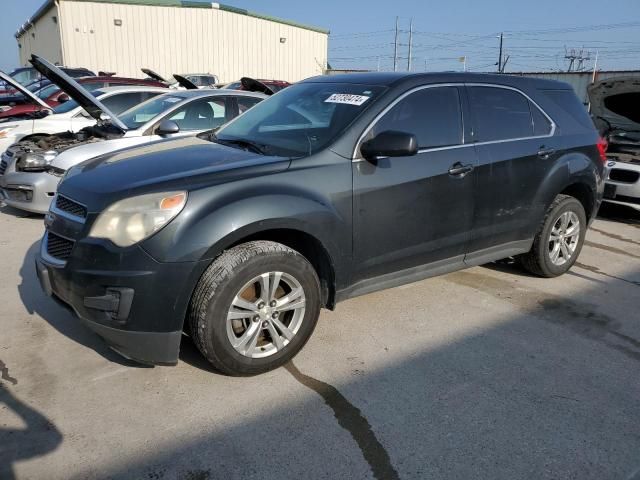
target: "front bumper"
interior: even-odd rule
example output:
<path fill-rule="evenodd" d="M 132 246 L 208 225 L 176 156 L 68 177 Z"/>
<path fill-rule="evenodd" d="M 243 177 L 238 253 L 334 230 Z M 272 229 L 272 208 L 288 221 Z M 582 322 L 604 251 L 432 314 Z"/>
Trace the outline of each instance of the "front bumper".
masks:
<path fill-rule="evenodd" d="M 4 175 L 0 175 L 0 193 L 5 203 L 10 206 L 23 210 L 35 213 L 45 214 L 49 209 L 50 204 L 55 194 L 60 178 L 46 172 L 11 172 L 7 171 Z"/>
<path fill-rule="evenodd" d="M 35 262 L 37 274 L 44 291 L 70 306 L 83 323 L 105 340 L 112 349 L 125 357 L 145 364 L 162 365 L 173 365 L 177 363 L 184 320 L 193 287 L 199 276 L 199 263 L 161 263 L 154 260 L 141 248 L 136 246 L 125 249 L 118 249 L 104 241 L 89 239 L 77 241 L 67 262 L 58 262 L 47 253 L 47 233 Z"/>
<path fill-rule="evenodd" d="M 610 160 L 608 164 L 606 181 L 603 201 L 627 206 L 640 211 L 640 162 L 634 163 Z"/>

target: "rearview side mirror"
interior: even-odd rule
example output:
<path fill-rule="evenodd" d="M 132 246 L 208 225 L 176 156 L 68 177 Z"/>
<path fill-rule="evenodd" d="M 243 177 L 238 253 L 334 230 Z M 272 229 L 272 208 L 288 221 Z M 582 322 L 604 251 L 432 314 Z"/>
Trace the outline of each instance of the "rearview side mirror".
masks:
<path fill-rule="evenodd" d="M 361 153 L 365 159 L 371 160 L 380 157 L 393 157 L 412 156 L 417 154 L 418 150 L 417 139 L 415 135 L 410 133 L 389 130 L 380 133 L 371 139 L 363 143 L 360 148 Z"/>
<path fill-rule="evenodd" d="M 59 95 L 57 100 L 60 104 L 68 102 L 70 99 L 69 95 L 65 93 L 63 93 Z"/>
<path fill-rule="evenodd" d="M 159 125 L 156 130 L 156 134 L 161 135 L 169 135 L 179 133 L 180 129 L 177 123 L 171 120 L 163 120 Z"/>

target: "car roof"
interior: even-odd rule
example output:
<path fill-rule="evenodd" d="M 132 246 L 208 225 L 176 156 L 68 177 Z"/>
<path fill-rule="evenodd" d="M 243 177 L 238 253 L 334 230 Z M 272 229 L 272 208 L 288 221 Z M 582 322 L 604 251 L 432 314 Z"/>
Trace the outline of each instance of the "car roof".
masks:
<path fill-rule="evenodd" d="M 376 85 L 389 87 L 398 85 L 402 83 L 443 83 L 447 82 L 458 83 L 483 83 L 519 87 L 530 87 L 535 84 L 538 88 L 561 89 L 571 88 L 564 82 L 503 74 L 497 74 L 462 72 L 435 72 L 423 73 L 389 72 L 368 72 L 364 73 L 352 73 L 311 77 L 299 83 L 340 83 L 355 84 Z"/>
<path fill-rule="evenodd" d="M 137 85 L 122 85 L 120 86 L 113 86 L 100 88 L 95 90 L 95 92 L 100 92 L 100 94 L 103 94 L 115 92 L 139 92 L 137 91 L 147 92 L 152 91 L 150 92 L 170 93 L 171 91 L 167 88 L 151 86 Z"/>
<path fill-rule="evenodd" d="M 249 96 L 253 97 L 266 98 L 266 95 L 256 92 L 232 90 L 230 89 L 220 89 L 209 88 L 205 89 L 183 90 L 172 90 L 166 94 L 186 99 L 203 97 L 207 96 L 230 95 L 234 95 Z"/>

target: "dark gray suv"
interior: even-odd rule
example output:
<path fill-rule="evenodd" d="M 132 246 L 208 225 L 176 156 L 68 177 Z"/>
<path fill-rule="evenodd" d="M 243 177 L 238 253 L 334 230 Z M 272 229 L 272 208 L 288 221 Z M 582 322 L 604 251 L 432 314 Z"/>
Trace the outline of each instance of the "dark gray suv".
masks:
<path fill-rule="evenodd" d="M 130 358 L 150 364 L 176 364 L 183 330 L 191 335 L 204 356 L 221 371 L 233 375 L 252 375 L 283 365 L 300 350 L 311 335 L 322 307 L 333 309 L 340 300 L 515 255 L 529 271 L 550 278 L 566 272 L 579 256 L 588 224 L 596 214 L 603 192 L 604 151 L 590 118 L 567 84 L 501 75 L 451 74 L 392 74 L 382 73 L 313 78 L 289 87 L 240 116 L 217 132 L 194 138 L 163 141 L 98 157 L 70 170 L 62 182 L 47 218 L 37 268 L 44 289 L 66 303 L 115 350 Z"/>

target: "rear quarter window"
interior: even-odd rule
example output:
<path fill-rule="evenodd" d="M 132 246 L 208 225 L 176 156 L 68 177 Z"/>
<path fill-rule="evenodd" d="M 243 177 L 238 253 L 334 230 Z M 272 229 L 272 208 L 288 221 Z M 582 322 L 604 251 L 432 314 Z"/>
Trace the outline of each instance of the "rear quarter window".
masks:
<path fill-rule="evenodd" d="M 590 129 L 594 128 L 594 124 L 589 115 L 586 106 L 582 104 L 575 94 L 573 90 L 542 90 L 546 97 L 568 114 L 577 122 L 581 125 Z"/>

